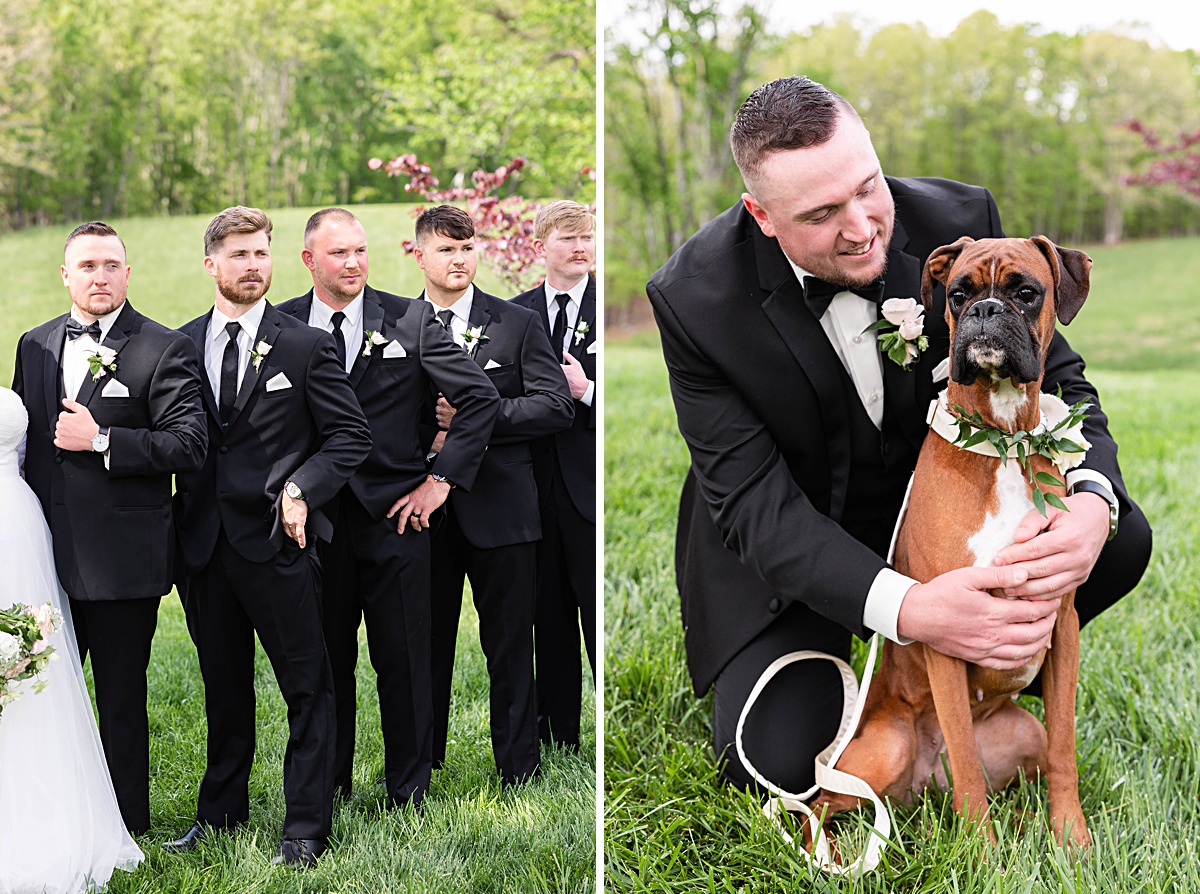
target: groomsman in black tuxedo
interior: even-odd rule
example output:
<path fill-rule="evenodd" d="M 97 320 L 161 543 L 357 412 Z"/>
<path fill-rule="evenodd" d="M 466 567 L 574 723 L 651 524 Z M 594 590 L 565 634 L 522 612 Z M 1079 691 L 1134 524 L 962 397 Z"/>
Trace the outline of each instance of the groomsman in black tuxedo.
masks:
<path fill-rule="evenodd" d="M 333 672 L 337 718 L 335 789 L 344 797 L 351 795 L 356 703 L 355 667 L 358 655 L 358 629 L 365 615 L 372 664 L 376 671 L 385 754 L 385 783 L 391 804 L 421 803 L 428 788 L 432 769 L 433 723 L 431 666 L 430 519 L 453 489 L 471 490 L 498 411 L 498 395 L 488 378 L 435 319 L 431 304 L 379 291 L 368 285 L 368 244 L 362 223 L 347 210 L 332 208 L 316 212 L 307 222 L 302 259 L 312 274 L 313 289 L 279 307 L 280 311 L 333 334 L 339 358 L 372 430 L 372 451 L 332 503 L 337 506 L 333 542 L 319 544 L 323 582 L 324 633 Z M 428 409 L 430 389 L 443 393 L 459 409 L 454 426 L 428 472 L 418 426 Z"/>
<path fill-rule="evenodd" d="M 537 312 L 542 319 L 554 350 L 561 352 L 563 372 L 575 403 L 574 421 L 568 429 L 532 442 L 533 459 L 539 494 L 543 536 L 538 546 L 537 604 L 535 618 L 535 659 L 540 738 L 575 749 L 579 748 L 582 676 L 579 652 L 581 629 L 594 680 L 596 619 L 596 525 L 595 521 L 596 461 L 595 393 L 596 389 L 596 283 L 590 272 L 595 261 L 594 218 L 584 205 L 561 199 L 542 207 L 534 219 L 533 248 L 546 264 L 545 282 L 511 300 Z"/>
<path fill-rule="evenodd" d="M 90 653 L 102 741 L 123 818 L 131 833 L 142 834 L 149 830 L 149 742 L 146 675 L 160 599 L 172 586 L 174 548 L 171 473 L 195 470 L 202 463 L 207 445 L 196 350 L 188 339 L 140 314 L 126 299 L 130 273 L 123 241 L 109 225 L 95 221 L 78 227 L 67 239 L 61 273 L 73 304 L 71 311 L 23 335 L 18 344 L 13 388 L 22 398 L 30 415 L 24 474 L 38 497 L 52 532 L 57 573 L 69 600 L 81 661 Z"/>
<path fill-rule="evenodd" d="M 289 736 L 283 769 L 286 806 L 282 844 L 274 861 L 295 867 L 311 866 L 325 849 L 331 825 L 335 723 L 333 683 L 322 632 L 318 560 L 313 539 L 330 540 L 333 527 L 323 511 L 369 453 L 371 442 L 368 426 L 337 356 L 333 337 L 283 314 L 263 299 L 271 283 L 270 219 L 259 209 L 236 206 L 217 214 L 205 232 L 205 267 L 216 283 L 215 308 L 181 329 L 197 345 L 205 372 L 202 385 L 212 448 L 200 472 L 178 476 L 177 489 L 180 546 L 187 576 L 180 590 L 204 679 L 208 728 L 207 769 L 199 791 L 195 824 L 181 839 L 163 845 L 170 853 L 189 850 L 214 829 L 231 828 L 249 820 L 248 782 L 255 749 L 254 636 L 257 632 L 288 708 Z"/>
<path fill-rule="evenodd" d="M 445 755 L 454 653 L 464 578 L 470 578 L 490 680 L 490 720 L 494 756 L 503 784 L 514 784 L 533 776 L 540 768 L 532 635 L 535 599 L 536 545 L 542 534 L 529 442 L 568 428 L 573 417 L 573 400 L 555 354 L 537 313 L 481 292 L 472 285 L 476 270 L 473 221 L 466 212 L 445 204 L 426 210 L 417 221 L 415 257 L 425 276 L 425 298 L 436 307 L 437 317 L 488 376 L 500 395 L 499 415 L 472 491 L 453 490 L 444 507 L 445 519 L 433 538 L 433 655 L 435 724 L 434 759 L 439 766 Z M 455 406 L 443 394 L 436 403 L 438 430 L 430 450 L 439 453 L 451 441 L 448 432 L 458 425 Z"/>

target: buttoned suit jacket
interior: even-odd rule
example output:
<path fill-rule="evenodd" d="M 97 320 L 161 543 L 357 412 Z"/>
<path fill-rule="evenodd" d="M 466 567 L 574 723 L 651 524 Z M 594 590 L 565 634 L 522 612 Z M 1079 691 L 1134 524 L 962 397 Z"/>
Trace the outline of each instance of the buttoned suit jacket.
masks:
<path fill-rule="evenodd" d="M 207 375 L 201 377 L 201 390 L 207 414 L 210 449 L 203 467 L 177 478 L 176 504 L 181 551 L 187 575 L 200 572 L 211 558 L 222 526 L 231 546 L 249 562 L 266 562 L 278 553 L 284 543 L 280 504 L 284 484 L 294 480 L 308 504 L 307 535 L 330 541 L 333 526 L 322 510 L 368 455 L 371 445 L 370 431 L 343 368 L 338 363 L 333 336 L 284 314 L 268 303 L 252 345 L 271 345 L 257 370 L 251 361 L 246 367 L 228 426 L 221 426 L 217 401 Z M 203 362 L 212 310 L 180 329 L 194 343 Z M 288 387 L 268 386 L 288 381 Z"/>
<path fill-rule="evenodd" d="M 53 536 L 56 567 L 62 586 L 71 597 L 85 602 L 159 597 L 170 591 L 174 575 L 174 519 L 172 507 L 172 474 L 198 469 L 205 456 L 208 437 L 201 397 L 199 363 L 193 343 L 137 311 L 126 301 L 101 343 L 116 352 L 116 370 L 95 379 L 86 372 L 75 400 L 88 408 L 98 425 L 110 427 L 109 467 L 100 453 L 57 449 L 52 441 L 63 398 L 61 364 L 68 315 L 60 316 L 24 334 L 18 342 L 13 388 L 22 398 L 30 415 L 24 474 L 40 501 Z M 114 395 L 114 382 L 124 386 L 122 395 Z"/>
<path fill-rule="evenodd" d="M 573 401 L 560 364 L 538 315 L 529 309 L 484 293 L 475 287 L 469 323 L 487 340 L 477 341 L 470 355 L 491 381 L 499 395 L 498 415 L 473 488 L 468 492 L 455 488 L 449 497 L 457 522 L 471 546 L 487 549 L 540 540 L 541 534 L 540 514 L 530 444 L 536 438 L 555 434 L 569 427 L 574 416 Z M 424 442 L 428 445 L 436 431 L 430 422 L 425 428 Z"/>
<path fill-rule="evenodd" d="M 572 337 L 568 352 L 581 364 L 588 379 L 596 384 L 591 406 L 574 400 L 575 416 L 570 427 L 554 435 L 537 439 L 532 445 L 535 476 L 541 493 L 548 493 L 556 460 L 572 503 L 583 517 L 594 524 L 596 519 L 596 429 L 595 422 L 599 388 L 596 372 L 596 281 L 590 274 L 581 300 L 578 320 L 587 324 L 587 330 L 581 338 Z M 549 336 L 550 327 L 544 287 L 540 285 L 513 298 L 511 302 L 538 312 Z"/>
<path fill-rule="evenodd" d="M 363 298 L 363 333 L 374 332 L 403 349 L 403 356 L 389 356 L 388 345 L 374 345 L 368 357 L 361 356 L 366 344 L 346 349 L 358 352 L 348 378 L 371 429 L 372 449 L 347 485 L 374 520 L 383 519 L 397 500 L 417 487 L 427 474 L 419 427 L 427 417 L 429 389 L 442 392 L 457 410 L 454 423 L 430 471 L 443 476 L 465 492 L 472 488 L 499 410 L 499 396 L 486 375 L 468 358 L 434 315 L 432 304 L 376 290 L 366 285 Z M 279 310 L 307 324 L 314 298 L 313 291 L 280 305 Z"/>
<path fill-rule="evenodd" d="M 697 695 L 706 691 L 729 659 L 791 604 L 797 601 L 862 637 L 869 635 L 861 623 L 867 592 L 886 560 L 842 530 L 851 455 L 849 437 L 847 379 L 822 327 L 803 303 L 802 288 L 780 247 L 739 203 L 702 228 L 650 279 L 647 290 L 660 331 L 680 428 L 692 460 L 683 486 L 676 543 L 676 568 L 690 673 Z M 933 250 L 967 235 L 977 238 L 1004 236 L 994 201 L 988 190 L 947 180 L 887 178 L 896 206 L 895 229 L 888 256 L 885 297 L 920 297 L 922 265 Z M 885 405 L 905 439 L 918 448 L 925 435 L 928 404 L 946 385 L 932 380 L 932 371 L 950 349 L 944 290 L 939 284 L 924 323 L 930 346 L 909 372 L 883 358 Z M 1057 333 L 1049 349 L 1043 390 L 1061 388 L 1068 404 L 1085 398 L 1094 403 L 1083 429 L 1092 446 L 1084 466 L 1107 475 L 1125 509 L 1128 505 L 1112 439 L 1094 389 L 1084 378 L 1082 360 Z"/>

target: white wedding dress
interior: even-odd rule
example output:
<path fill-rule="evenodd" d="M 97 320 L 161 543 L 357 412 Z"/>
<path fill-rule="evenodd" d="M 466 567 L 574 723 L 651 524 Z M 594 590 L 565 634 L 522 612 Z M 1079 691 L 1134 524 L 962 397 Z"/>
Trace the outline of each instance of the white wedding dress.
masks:
<path fill-rule="evenodd" d="M 0 894 L 54 894 L 93 891 L 106 886 L 115 868 L 132 870 L 144 857 L 124 826 L 107 769 L 72 630 L 68 602 L 59 585 L 54 566 L 50 535 L 37 499 L 19 474 L 18 451 L 26 429 L 27 414 L 17 394 L 0 386 L 0 608 L 16 603 L 39 605 L 48 601 L 63 612 L 63 626 L 50 639 L 57 655 L 45 668 L 46 689 L 35 694 L 29 687 L 33 681 L 18 683 L 25 691 L 0 714 Z"/>

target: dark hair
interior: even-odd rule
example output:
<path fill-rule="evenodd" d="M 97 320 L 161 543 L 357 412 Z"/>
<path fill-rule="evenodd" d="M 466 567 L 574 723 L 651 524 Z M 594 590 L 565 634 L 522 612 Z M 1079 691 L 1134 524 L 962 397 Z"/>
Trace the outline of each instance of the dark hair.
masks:
<path fill-rule="evenodd" d="M 81 236 L 90 236 L 115 237 L 122 243 L 122 249 L 126 251 L 124 242 L 109 224 L 99 221 L 92 221 L 80 225 L 71 232 L 64 244 L 64 255 L 67 248 L 74 239 Z"/>
<path fill-rule="evenodd" d="M 204 238 L 205 255 L 210 256 L 221 245 L 229 234 L 249 234 L 265 231 L 269 245 L 272 231 L 272 223 L 268 215 L 260 209 L 243 206 L 233 206 L 222 211 L 211 221 L 206 230 Z"/>
<path fill-rule="evenodd" d="M 827 142 L 833 135 L 843 114 L 858 118 L 857 113 L 848 101 L 835 92 L 804 76 L 791 76 L 777 79 L 759 87 L 746 99 L 736 114 L 730 133 L 730 146 L 736 163 L 749 190 L 765 157 L 774 152 L 806 148 Z"/>
<path fill-rule="evenodd" d="M 425 210 L 417 219 L 415 227 L 415 238 L 417 243 L 421 243 L 432 234 L 456 240 L 473 239 L 476 233 L 474 224 L 469 214 L 461 209 L 450 205 L 440 205 Z"/>
<path fill-rule="evenodd" d="M 304 245 L 308 247 L 312 234 L 316 232 L 328 218 L 333 218 L 342 223 L 360 222 L 358 218 L 352 213 L 342 208 L 333 207 L 319 210 L 310 216 L 307 222 L 304 233 Z"/>

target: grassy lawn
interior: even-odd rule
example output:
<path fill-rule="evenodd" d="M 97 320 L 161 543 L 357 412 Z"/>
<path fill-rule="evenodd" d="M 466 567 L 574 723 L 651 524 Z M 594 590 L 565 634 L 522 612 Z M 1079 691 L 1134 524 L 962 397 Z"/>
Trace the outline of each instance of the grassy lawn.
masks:
<path fill-rule="evenodd" d="M 460 627 L 446 765 L 435 774 L 422 811 L 387 809 L 385 792 L 374 783 L 383 776 L 383 753 L 375 682 L 362 629 L 358 682 L 358 731 L 353 800 L 335 807 L 332 846 L 315 869 L 302 873 L 272 866 L 283 822 L 282 763 L 287 734 L 286 710 L 262 649 L 257 654 L 258 750 L 251 780 L 251 822 L 232 836 L 219 836 L 189 855 L 167 856 L 158 846 L 189 829 L 204 765 L 204 693 L 198 665 L 176 595 L 163 599 L 150 671 L 152 829 L 138 841 L 148 858 L 134 874 L 116 873 L 108 889 L 111 893 L 236 894 L 243 892 L 338 892 L 344 894 L 407 892 L 594 892 L 596 871 L 595 738 L 595 697 L 589 686 L 585 694 L 581 753 L 543 748 L 542 777 L 514 790 L 502 790 L 493 764 L 488 725 L 488 681 L 475 612 L 467 597 Z M 213 301 L 213 284 L 201 265 L 207 216 L 113 221 L 126 243 L 133 272 L 129 298 L 138 308 L 167 325 L 178 325 L 206 311 Z M 0 295 L 0 383 L 10 383 L 16 342 L 22 332 L 70 308 L 58 271 L 68 228 L 46 228 L 0 236 L 0 253 L 19 259 L 24 274 Z M 399 242 L 413 231 L 410 206 L 356 208 L 371 241 L 371 283 L 400 294 L 417 295 L 423 282 L 414 260 L 403 255 Z M 304 224 L 313 209 L 273 211 L 274 284 L 268 297 L 276 303 L 304 292 L 312 282 L 299 259 Z M 481 265 L 480 287 L 506 297 L 509 293 Z"/>
<path fill-rule="evenodd" d="M 1095 844 L 1087 860 L 1075 862 L 1056 849 L 1048 832 L 1044 785 L 1028 784 L 995 799 L 999 846 L 988 854 L 957 820 L 947 797 L 927 798 L 916 807 L 892 806 L 897 847 L 888 848 L 879 871 L 858 881 L 813 875 L 762 816 L 755 801 L 722 788 L 711 746 L 711 697 L 695 700 L 687 677 L 673 565 L 676 507 L 688 456 L 677 430 L 656 333 L 606 345 L 606 502 L 605 855 L 607 886 L 611 891 L 884 892 L 1179 892 L 1200 890 L 1200 702 L 1195 698 L 1200 634 L 1198 598 L 1200 420 L 1194 410 L 1200 400 L 1200 328 L 1191 293 L 1200 262 L 1194 238 L 1094 250 L 1093 294 L 1067 336 L 1087 358 L 1120 447 L 1124 476 L 1155 530 L 1155 553 L 1141 587 L 1083 632 L 1078 727 L 1081 794 Z M 852 835 L 853 823 L 842 823 L 841 835 Z"/>

